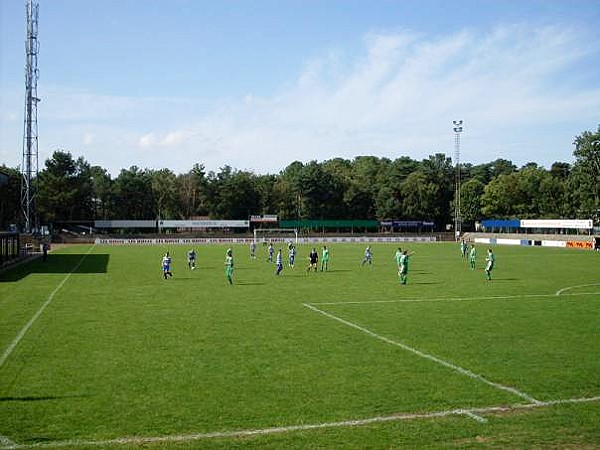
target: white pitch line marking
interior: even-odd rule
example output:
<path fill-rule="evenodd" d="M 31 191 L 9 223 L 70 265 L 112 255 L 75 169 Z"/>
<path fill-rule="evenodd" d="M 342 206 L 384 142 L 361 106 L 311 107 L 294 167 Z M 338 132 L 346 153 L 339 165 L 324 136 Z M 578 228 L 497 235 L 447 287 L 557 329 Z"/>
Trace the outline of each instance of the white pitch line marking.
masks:
<path fill-rule="evenodd" d="M 481 423 L 487 423 L 488 421 L 487 419 L 471 411 L 467 410 L 463 411 L 462 413 L 465 415 Z"/>
<path fill-rule="evenodd" d="M 226 431 L 190 434 L 186 435 L 174 435 L 147 437 L 127 437 L 104 440 L 70 440 L 51 442 L 36 443 L 28 445 L 15 444 L 9 447 L 0 447 L 1 450 L 29 448 L 53 448 L 83 446 L 97 446 L 104 447 L 114 445 L 134 445 L 158 443 L 167 443 L 186 442 L 205 439 L 226 438 L 239 438 L 275 434 L 280 434 L 298 431 L 308 431 L 318 429 L 354 427 L 380 423 L 410 420 L 432 419 L 451 416 L 477 416 L 482 418 L 480 414 L 504 413 L 519 410 L 549 407 L 557 405 L 587 403 L 600 401 L 600 396 L 588 398 L 580 398 L 545 401 L 537 403 L 519 404 L 448 410 L 425 413 L 406 413 L 352 420 L 312 424 L 296 425 L 258 429 Z"/>
<path fill-rule="evenodd" d="M 4 447 L 5 448 L 9 448 L 17 446 L 17 444 L 9 439 L 8 437 L 1 435 L 0 436 L 0 445 Z"/>
<path fill-rule="evenodd" d="M 563 294 L 563 292 L 573 289 L 579 288 L 582 287 L 596 286 L 600 286 L 600 283 L 595 283 L 593 284 L 586 284 L 582 285 L 574 286 L 567 287 L 560 290 L 555 293 L 556 296 L 559 296 Z M 574 295 L 572 294 L 567 294 L 570 295 Z"/>
<path fill-rule="evenodd" d="M 412 353 L 422 358 L 427 359 L 473 379 L 484 383 L 501 390 L 507 391 L 532 403 L 540 403 L 540 401 L 529 395 L 514 388 L 491 381 L 481 376 L 461 367 L 432 355 L 419 350 L 402 343 L 380 335 L 368 329 L 324 311 L 310 304 L 303 303 L 304 306 L 316 312 L 362 332 L 389 344 L 394 345 Z"/>
<path fill-rule="evenodd" d="M 46 308 L 52 301 L 57 292 L 59 291 L 70 277 L 79 267 L 83 261 L 91 252 L 95 247 L 95 243 L 79 261 L 76 266 L 72 269 L 55 289 L 51 293 L 47 299 L 29 321 L 21 330 L 5 351 L 0 358 L 0 369 L 13 351 L 30 328 L 41 315 Z"/>
<path fill-rule="evenodd" d="M 466 297 L 450 297 L 428 298 L 411 298 L 388 300 L 345 301 L 327 302 L 313 302 L 310 304 L 320 306 L 343 305 L 381 304 L 392 303 L 434 302 L 441 302 L 485 300 L 507 300 L 525 298 L 540 298 L 555 297 L 559 294 L 528 294 L 518 295 L 496 296 Z M 599 295 L 600 292 L 586 292 L 582 293 L 563 294 L 565 296 Z"/>

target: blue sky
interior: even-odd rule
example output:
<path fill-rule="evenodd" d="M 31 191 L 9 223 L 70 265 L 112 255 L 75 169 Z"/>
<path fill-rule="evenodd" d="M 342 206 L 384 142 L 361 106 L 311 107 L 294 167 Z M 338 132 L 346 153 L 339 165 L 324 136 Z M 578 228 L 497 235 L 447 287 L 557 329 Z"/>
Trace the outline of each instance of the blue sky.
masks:
<path fill-rule="evenodd" d="M 393 158 L 407 156 L 420 160 L 434 153 L 453 154 L 452 119 L 464 119 L 460 159 L 476 164 L 504 157 L 519 165 L 532 161 L 548 167 L 555 161 L 573 162 L 573 138 L 585 130 L 595 130 L 600 122 L 600 4 L 599 0 L 541 1 L 403 1 L 397 0 L 295 1 L 105 0 L 100 1 L 40 0 L 39 27 L 39 143 L 40 167 L 56 148 L 66 150 L 117 175 L 121 167 L 169 168 L 181 174 L 198 162 L 215 171 L 225 165 L 258 173 L 277 173 L 295 160 L 304 161 L 372 155 Z M 21 162 L 23 126 L 25 10 L 24 0 L 0 0 L 0 162 L 15 168 Z"/>

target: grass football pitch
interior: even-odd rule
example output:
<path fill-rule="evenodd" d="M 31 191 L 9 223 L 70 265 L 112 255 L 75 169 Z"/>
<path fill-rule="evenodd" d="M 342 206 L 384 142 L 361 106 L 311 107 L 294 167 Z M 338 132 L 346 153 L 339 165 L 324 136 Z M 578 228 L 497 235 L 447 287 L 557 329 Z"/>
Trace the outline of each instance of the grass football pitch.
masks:
<path fill-rule="evenodd" d="M 256 260 L 251 260 L 247 246 L 233 246 L 235 260 L 234 285 L 225 282 L 224 245 L 195 246 L 199 259 L 194 272 L 186 267 L 187 246 L 69 246 L 50 253 L 46 262 L 36 261 L 0 274 L 0 448 L 490 448 L 600 448 L 600 253 L 582 250 L 494 246 L 497 263 L 490 283 L 483 272 L 486 246 L 478 245 L 477 270 L 470 270 L 456 244 L 405 244 L 412 254 L 407 285 L 399 285 L 394 255 L 397 245 L 373 244 L 373 265 L 361 266 L 365 244 L 330 244 L 329 270 L 306 273 L 309 245 L 299 246 L 295 269 L 287 267 L 287 248 L 283 248 L 285 267 L 280 277 L 266 258 L 266 248 L 258 247 Z M 171 251 L 173 278 L 163 280 L 160 259 L 165 250 Z"/>

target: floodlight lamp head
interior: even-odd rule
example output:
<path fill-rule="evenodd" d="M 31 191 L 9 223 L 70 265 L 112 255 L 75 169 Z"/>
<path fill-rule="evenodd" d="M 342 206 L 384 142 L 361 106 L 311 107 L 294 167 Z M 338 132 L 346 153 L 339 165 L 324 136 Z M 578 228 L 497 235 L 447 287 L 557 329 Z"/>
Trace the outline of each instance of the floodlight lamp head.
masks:
<path fill-rule="evenodd" d="M 457 120 L 453 121 L 453 124 L 456 126 L 458 126 L 462 125 L 463 121 L 461 120 L 455 121 Z"/>

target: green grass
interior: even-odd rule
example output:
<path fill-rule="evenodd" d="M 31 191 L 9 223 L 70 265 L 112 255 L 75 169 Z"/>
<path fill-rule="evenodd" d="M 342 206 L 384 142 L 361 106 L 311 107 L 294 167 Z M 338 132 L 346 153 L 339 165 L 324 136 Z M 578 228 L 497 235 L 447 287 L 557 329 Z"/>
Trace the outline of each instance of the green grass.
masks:
<path fill-rule="evenodd" d="M 164 437 L 333 423 L 403 414 L 427 414 L 451 410 L 529 404 L 527 400 L 382 340 L 405 345 L 544 402 L 600 396 L 600 253 L 568 249 L 496 247 L 497 265 L 491 282 L 484 281 L 484 246 L 479 246 L 478 270 L 470 271 L 455 244 L 409 244 L 414 252 L 407 286 L 398 283 L 394 259 L 395 245 L 373 245 L 375 266 L 360 267 L 364 245 L 332 244 L 329 272 L 306 273 L 308 246 L 300 246 L 295 270 L 286 267 L 279 278 L 261 246 L 258 260 L 250 261 L 247 247 L 233 246 L 236 262 L 233 287 L 225 283 L 223 246 L 197 246 L 198 269 L 187 270 L 185 246 L 172 246 L 174 278 L 164 281 L 159 264 L 165 247 L 95 247 L 75 245 L 50 254 L 47 263 L 35 262 L 0 275 L 0 356 L 14 343 L 21 330 L 50 297 L 50 303 L 0 366 L 0 435 L 18 444 L 53 446 L 68 440 L 67 448 L 90 448 L 80 441 L 95 442 L 102 448 L 120 448 L 109 440 L 133 437 Z M 481 412 L 484 423 L 461 414 L 347 426 L 292 430 L 255 436 L 207 437 L 171 442 L 123 443 L 125 448 L 268 448 L 301 447 L 396 448 L 400 447 L 449 448 L 597 447 L 600 440 L 600 401 Z M 305 307 L 310 303 L 328 316 Z M 558 297 L 555 292 L 573 286 Z"/>

